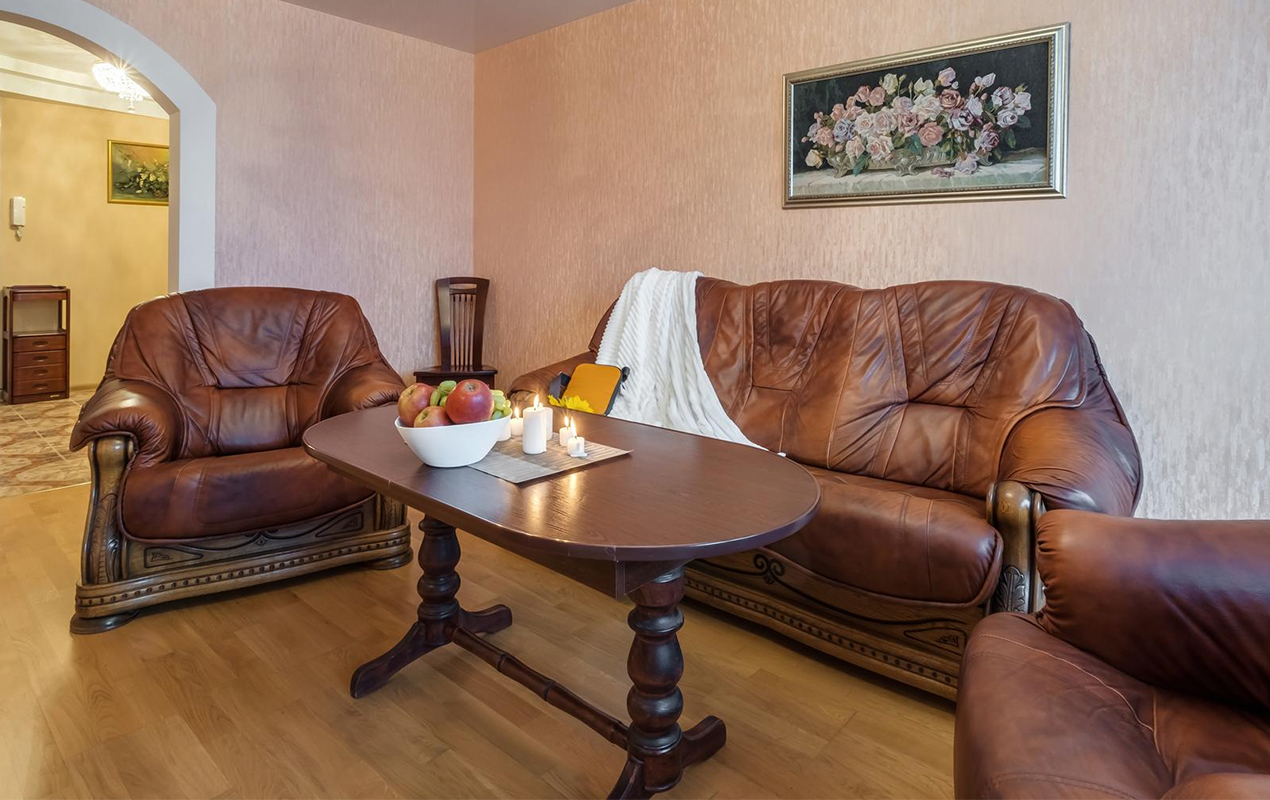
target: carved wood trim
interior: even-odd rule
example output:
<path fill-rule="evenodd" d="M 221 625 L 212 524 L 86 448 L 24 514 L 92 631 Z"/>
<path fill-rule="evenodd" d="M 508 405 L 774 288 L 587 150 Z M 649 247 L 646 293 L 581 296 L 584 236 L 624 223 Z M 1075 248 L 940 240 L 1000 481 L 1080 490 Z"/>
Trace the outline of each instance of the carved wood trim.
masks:
<path fill-rule="evenodd" d="M 723 558 L 694 562 L 687 568 L 685 586 L 690 597 L 762 625 L 842 659 L 944 697 L 955 698 L 961 658 L 971 627 L 985 614 L 982 607 L 958 609 L 886 602 L 826 580 L 768 551 L 753 551 Z M 747 565 L 761 557 L 761 568 L 744 570 Z M 793 580 L 800 587 L 797 593 L 785 585 Z"/>
<path fill-rule="evenodd" d="M 921 607 L 898 615 L 884 616 L 867 613 L 864 609 L 883 609 L 882 602 L 864 593 L 853 593 L 847 588 L 823 578 L 791 562 L 787 562 L 766 550 L 752 551 L 754 571 L 734 566 L 736 556 L 707 560 L 709 567 L 735 575 L 748 585 L 757 585 L 744 578 L 759 578 L 765 584 L 792 596 L 797 602 L 822 611 L 831 618 L 851 620 L 863 626 L 900 631 L 905 636 L 948 650 L 960 658 L 965 644 L 964 615 L 957 617 L 929 615 L 927 609 Z M 972 614 L 969 619 L 976 620 L 982 615 Z M 945 636 L 931 635 L 937 632 L 948 632 Z M 741 557 L 752 555 L 744 552 Z M 787 568 L 791 574 L 786 578 Z"/>
<path fill-rule="evenodd" d="M 132 437 L 111 436 L 94 439 L 88 447 L 88 457 L 92 476 L 89 506 L 81 554 L 81 582 L 85 584 L 107 583 L 123 578 L 122 558 L 123 538 L 121 519 L 121 493 L 124 475 L 134 452 Z"/>
<path fill-rule="evenodd" d="M 1029 590 L 1028 581 L 1020 570 L 1012 564 L 1008 564 L 1003 567 L 1001 576 L 991 601 L 991 607 L 994 612 L 1004 611 L 1017 612 L 1026 612 L 1029 601 Z"/>
<path fill-rule="evenodd" d="M 357 505 L 299 523 L 254 531 L 180 542 L 152 541 L 124 536 L 125 577 L 137 577 L 158 571 L 169 571 L 178 566 L 188 566 L 194 563 L 207 564 L 236 559 L 249 555 L 287 550 L 323 539 L 345 537 L 374 529 L 378 502 L 375 496 Z"/>
<path fill-rule="evenodd" d="M 264 553 L 255 556 L 163 571 L 153 571 L 149 574 L 110 583 L 77 586 L 75 603 L 77 616 L 92 617 L 113 615 L 178 599 L 256 585 L 355 562 L 387 558 L 410 551 L 410 536 L 408 528 L 400 530 L 373 531 L 340 539 L 328 539 L 285 551 Z"/>
<path fill-rule="evenodd" d="M 395 528 L 407 525 L 407 509 L 404 504 L 386 495 L 377 494 L 376 519 L 376 528 L 381 529 Z"/>
<path fill-rule="evenodd" d="M 1044 502 L 1040 495 L 1018 481 L 1004 481 L 992 485 L 986 498 L 988 522 L 998 529 L 1003 541 L 1002 569 L 997 588 L 989 602 L 989 613 L 1002 611 L 1028 613 L 1036 611 L 1043 604 L 1043 591 L 1036 570 L 1036 525 L 1044 510 Z"/>
<path fill-rule="evenodd" d="M 726 578 L 697 569 L 701 562 L 688 566 L 685 582 L 688 596 L 774 630 L 830 655 L 943 697 L 955 698 L 961 658 L 919 650 L 910 644 L 856 629 L 844 622 L 832 620 L 771 596 L 762 590 L 732 583 Z"/>

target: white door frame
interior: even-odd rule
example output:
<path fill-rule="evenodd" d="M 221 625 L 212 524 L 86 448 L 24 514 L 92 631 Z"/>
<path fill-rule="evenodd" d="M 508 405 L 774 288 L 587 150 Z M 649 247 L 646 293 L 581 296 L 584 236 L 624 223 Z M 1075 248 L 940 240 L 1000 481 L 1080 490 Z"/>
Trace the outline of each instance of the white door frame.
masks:
<path fill-rule="evenodd" d="M 67 40 L 104 58 L 110 55 L 133 68 L 136 77 L 170 116 L 171 188 L 169 211 L 169 291 L 181 291 L 212 287 L 215 283 L 216 105 L 184 68 L 142 33 L 84 0 L 0 0 L 0 19 L 42 30 Z"/>

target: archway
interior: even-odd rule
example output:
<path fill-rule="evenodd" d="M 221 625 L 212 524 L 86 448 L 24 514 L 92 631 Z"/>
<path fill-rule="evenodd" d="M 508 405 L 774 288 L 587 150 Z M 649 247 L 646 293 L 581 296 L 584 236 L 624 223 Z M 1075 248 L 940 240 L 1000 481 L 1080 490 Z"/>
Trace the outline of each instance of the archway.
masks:
<path fill-rule="evenodd" d="M 216 107 L 214 102 L 182 66 L 143 34 L 84 0 L 0 0 L 0 18 L 52 33 L 104 58 L 112 57 L 132 67 L 138 80 L 170 116 L 171 178 L 172 190 L 169 208 L 169 290 L 180 291 L 211 287 L 215 282 Z"/>

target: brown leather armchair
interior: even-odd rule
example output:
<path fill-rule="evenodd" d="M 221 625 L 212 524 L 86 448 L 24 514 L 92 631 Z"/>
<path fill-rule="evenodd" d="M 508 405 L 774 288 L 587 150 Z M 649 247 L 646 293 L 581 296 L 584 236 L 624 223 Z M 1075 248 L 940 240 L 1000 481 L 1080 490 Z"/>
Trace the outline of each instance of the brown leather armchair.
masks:
<path fill-rule="evenodd" d="M 287 288 L 239 287 L 167 295 L 132 309 L 112 346 L 102 383 L 83 409 L 70 439 L 73 450 L 88 446 L 93 483 L 71 632 L 97 633 L 127 622 L 142 608 L 180 598 L 238 588 L 359 561 L 389 569 L 411 561 L 410 537 L 403 506 L 333 472 L 303 452 L 299 439 L 306 428 L 325 417 L 396 401 L 403 381 L 381 356 L 375 337 L 355 300 L 345 295 Z"/>
<path fill-rule="evenodd" d="M 1026 287 L 967 281 L 938 281 L 867 290 L 828 281 L 788 280 L 745 286 L 706 277 L 696 282 L 697 338 L 705 368 L 725 409 L 750 440 L 802 463 L 820 484 L 823 499 L 816 517 L 800 532 L 767 548 L 693 563 L 686 572 L 687 595 L 767 626 L 846 660 L 949 697 L 955 696 L 961 659 L 970 630 L 987 612 L 1035 610 L 1043 602 L 1034 564 L 1036 521 L 1045 508 L 1073 508 L 1131 515 L 1142 484 L 1136 441 L 1102 368 L 1094 343 L 1070 305 Z M 511 386 L 512 396 L 544 393 L 552 377 L 595 359 L 606 322 L 602 319 L 586 352 L 520 377 Z"/>
<path fill-rule="evenodd" d="M 1126 519 L 1075 511 L 1048 512 L 1039 524 L 1039 571 L 1046 588 L 1046 606 L 1038 615 L 996 614 L 975 627 L 964 660 L 956 721 L 955 778 L 957 796 L 964 798 L 1262 798 L 1270 794 L 1270 522 L 1202 522 Z"/>

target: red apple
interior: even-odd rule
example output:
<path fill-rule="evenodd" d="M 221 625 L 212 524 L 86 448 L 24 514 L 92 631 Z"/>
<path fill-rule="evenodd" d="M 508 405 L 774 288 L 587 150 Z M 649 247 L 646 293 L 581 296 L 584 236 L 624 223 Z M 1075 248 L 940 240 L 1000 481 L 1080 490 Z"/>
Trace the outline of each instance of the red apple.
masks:
<path fill-rule="evenodd" d="M 416 383 L 405 388 L 401 393 L 398 400 L 399 419 L 403 427 L 412 427 L 420 412 L 429 405 L 430 399 L 435 388 L 425 383 Z"/>
<path fill-rule="evenodd" d="M 451 421 L 457 424 L 481 422 L 489 420 L 493 409 L 493 399 L 491 391 L 486 383 L 472 378 L 458 383 L 445 400 L 445 409 Z"/>
<path fill-rule="evenodd" d="M 447 426 L 452 424 L 452 420 L 448 415 L 446 409 L 439 406 L 425 406 L 420 412 L 413 421 L 412 427 L 419 428 Z"/>

